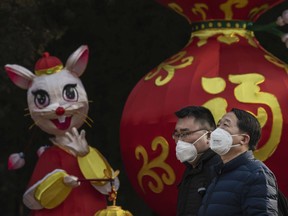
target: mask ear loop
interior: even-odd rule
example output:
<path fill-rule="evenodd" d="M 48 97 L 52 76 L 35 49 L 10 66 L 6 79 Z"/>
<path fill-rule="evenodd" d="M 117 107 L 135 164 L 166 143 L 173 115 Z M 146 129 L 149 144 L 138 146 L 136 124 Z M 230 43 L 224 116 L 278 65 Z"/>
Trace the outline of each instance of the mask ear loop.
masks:
<path fill-rule="evenodd" d="M 209 133 L 209 131 L 205 131 L 207 132 L 202 135 L 196 140 L 192 143 L 190 144 L 193 145 L 195 146 L 195 142 L 196 143 L 203 137 L 207 134 Z M 196 148 L 197 153 L 197 157 L 203 154 L 204 153 L 198 153 L 197 149 Z M 192 160 L 188 161 L 190 163 L 194 162 L 196 160 L 190 161 Z"/>
<path fill-rule="evenodd" d="M 205 131 L 207 132 L 202 135 L 196 140 L 192 143 L 192 145 L 196 145 L 194 144 L 196 143 L 203 137 L 207 134 L 209 133 L 209 131 Z"/>
<path fill-rule="evenodd" d="M 249 138 L 249 135 L 247 134 L 235 134 L 231 135 L 231 137 L 236 136 L 248 136 Z M 234 147 L 240 146 L 244 144 L 239 143 L 237 144 L 235 144 L 231 146 L 231 148 Z"/>
<path fill-rule="evenodd" d="M 209 133 L 209 131 L 205 131 L 207 132 L 205 133 L 198 138 L 197 140 L 192 143 L 192 145 L 195 145 L 196 141 L 197 142 L 203 137 L 207 134 Z M 198 153 L 198 150 L 197 152 L 197 156 L 199 156 L 203 154 L 203 151 L 202 153 Z"/>
<path fill-rule="evenodd" d="M 249 148 L 250 135 L 248 134 L 238 134 L 244 137 L 243 141 L 244 143 L 247 139 L 248 140 L 247 143 L 247 144 Z M 241 144 L 241 145 L 245 145 L 243 144 L 245 143 Z M 242 140 L 241 141 L 242 143 Z"/>

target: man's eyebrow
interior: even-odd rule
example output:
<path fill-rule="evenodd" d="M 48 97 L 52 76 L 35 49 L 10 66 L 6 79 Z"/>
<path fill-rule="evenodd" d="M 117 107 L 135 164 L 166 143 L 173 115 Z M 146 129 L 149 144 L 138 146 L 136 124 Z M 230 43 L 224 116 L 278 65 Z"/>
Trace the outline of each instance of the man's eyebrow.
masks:
<path fill-rule="evenodd" d="M 221 122 L 225 122 L 231 124 L 232 121 L 230 119 L 226 118 L 222 119 L 220 119 L 217 123 L 218 126 Z"/>
<path fill-rule="evenodd" d="M 230 119 L 226 118 L 225 117 L 224 122 L 226 122 L 231 123 L 232 121 Z"/>
<path fill-rule="evenodd" d="M 189 131 L 189 128 L 181 128 L 180 127 L 179 132 L 182 132 Z M 178 132 L 179 131 L 175 129 L 174 132 Z"/>
<path fill-rule="evenodd" d="M 217 125 L 219 125 L 221 121 L 221 119 L 219 119 L 217 123 Z"/>

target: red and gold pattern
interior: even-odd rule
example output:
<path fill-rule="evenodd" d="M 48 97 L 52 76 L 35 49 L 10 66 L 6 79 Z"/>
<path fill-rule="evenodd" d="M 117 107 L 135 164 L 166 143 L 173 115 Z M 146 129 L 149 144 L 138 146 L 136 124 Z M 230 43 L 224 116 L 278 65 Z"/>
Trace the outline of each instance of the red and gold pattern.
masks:
<path fill-rule="evenodd" d="M 171 136 L 175 126 L 176 120 L 174 112 L 187 105 L 203 105 L 211 110 L 217 122 L 227 111 L 234 107 L 246 110 L 254 114 L 260 122 L 262 127 L 262 137 L 255 153 L 256 157 L 264 162 L 276 175 L 280 189 L 288 196 L 288 176 L 285 156 L 287 149 L 288 117 L 286 113 L 288 109 L 287 98 L 287 81 L 288 66 L 265 50 L 261 48 L 249 27 L 254 19 L 261 13 L 280 1 L 272 1 L 240 0 L 194 1 L 180 0 L 176 1 L 158 0 L 162 4 L 172 8 L 187 18 L 192 24 L 193 32 L 190 40 L 186 46 L 176 54 L 160 64 L 140 80 L 129 95 L 122 115 L 121 126 L 121 146 L 122 156 L 128 176 L 134 188 L 143 198 L 148 205 L 159 215 L 176 215 L 177 184 L 179 183 L 184 167 L 175 157 L 175 144 Z"/>
<path fill-rule="evenodd" d="M 285 0 L 212 0 L 214 1 L 208 0 L 157 0 L 155 1 L 161 4 L 172 9 L 183 16 L 191 23 L 200 21 L 215 20 L 248 20 L 252 21 L 256 19 L 261 14 L 266 11 L 270 8 L 284 1 Z"/>

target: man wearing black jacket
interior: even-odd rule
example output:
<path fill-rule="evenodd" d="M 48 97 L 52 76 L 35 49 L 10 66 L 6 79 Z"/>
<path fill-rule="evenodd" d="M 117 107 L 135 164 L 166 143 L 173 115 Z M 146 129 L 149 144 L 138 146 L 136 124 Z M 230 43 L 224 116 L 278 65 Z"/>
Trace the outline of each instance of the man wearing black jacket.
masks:
<path fill-rule="evenodd" d="M 216 174 L 211 167 L 221 161 L 220 157 L 209 148 L 209 140 L 210 132 L 215 129 L 215 122 L 211 113 L 207 108 L 199 106 L 188 106 L 174 113 L 178 118 L 173 135 L 172 136 L 176 144 L 176 156 L 186 167 L 184 174 L 178 188 L 177 216 L 192 216 L 196 215 L 201 204 L 202 199 L 211 180 Z"/>

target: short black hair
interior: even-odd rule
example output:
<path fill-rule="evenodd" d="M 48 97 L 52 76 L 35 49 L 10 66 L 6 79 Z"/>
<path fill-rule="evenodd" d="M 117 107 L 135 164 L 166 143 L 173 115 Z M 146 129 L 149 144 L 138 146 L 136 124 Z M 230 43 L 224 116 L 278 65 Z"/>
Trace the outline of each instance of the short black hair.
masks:
<path fill-rule="evenodd" d="M 210 128 L 207 128 L 207 130 L 214 130 L 216 127 L 215 121 L 213 116 L 210 110 L 202 106 L 187 106 L 175 112 L 175 114 L 178 118 L 193 117 L 195 118 L 195 121 L 199 122 L 204 126 L 206 126 L 208 122 L 208 124 Z"/>
<path fill-rule="evenodd" d="M 232 112 L 235 114 L 238 120 L 237 123 L 238 128 L 243 132 L 247 133 L 250 137 L 249 145 L 249 149 L 254 151 L 256 148 L 259 141 L 261 137 L 261 126 L 259 122 L 255 116 L 246 111 L 240 109 L 234 108 L 232 108 L 231 111 Z"/>

